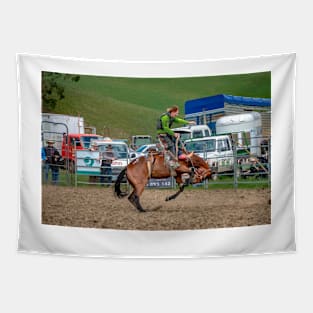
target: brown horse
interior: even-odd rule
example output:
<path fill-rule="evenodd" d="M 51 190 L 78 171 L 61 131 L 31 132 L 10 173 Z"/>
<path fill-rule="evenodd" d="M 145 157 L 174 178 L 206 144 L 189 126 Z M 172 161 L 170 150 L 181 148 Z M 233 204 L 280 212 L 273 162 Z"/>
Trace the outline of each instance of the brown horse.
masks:
<path fill-rule="evenodd" d="M 170 170 L 165 162 L 163 153 L 150 153 L 147 158 L 143 156 L 134 160 L 125 167 L 119 175 L 115 183 L 115 194 L 120 198 L 121 198 L 129 194 L 121 191 L 120 185 L 126 175 L 128 181 L 133 188 L 133 190 L 128 199 L 140 212 L 146 212 L 141 205 L 139 199 L 145 187 L 148 182 L 149 178 L 154 178 L 158 179 L 163 178 L 167 178 L 171 176 Z M 179 186 L 179 190 L 174 194 L 166 198 L 167 201 L 174 199 L 183 191 L 185 186 L 202 182 L 205 179 L 209 178 L 211 174 L 208 164 L 200 157 L 194 154 L 185 160 L 179 160 L 180 165 L 176 170 L 176 177 L 175 175 L 176 182 Z M 184 177 L 187 173 L 189 177 L 185 181 Z"/>

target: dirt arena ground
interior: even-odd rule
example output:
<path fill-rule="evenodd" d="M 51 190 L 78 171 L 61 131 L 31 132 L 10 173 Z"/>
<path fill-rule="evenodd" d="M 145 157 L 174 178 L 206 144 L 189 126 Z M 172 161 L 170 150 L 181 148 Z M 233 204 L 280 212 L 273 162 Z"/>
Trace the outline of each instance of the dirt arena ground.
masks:
<path fill-rule="evenodd" d="M 178 230 L 249 226 L 267 224 L 271 224 L 270 189 L 248 189 L 204 190 L 192 189 L 186 190 L 174 200 L 165 203 L 165 197 L 172 194 L 174 190 L 159 190 L 145 189 L 141 199 L 142 206 L 149 212 L 140 213 L 130 204 L 127 198 L 119 199 L 115 197 L 111 188 L 103 188 L 85 187 L 81 188 L 49 186 L 43 186 L 42 193 L 42 224 L 112 229 L 143 230 Z"/>

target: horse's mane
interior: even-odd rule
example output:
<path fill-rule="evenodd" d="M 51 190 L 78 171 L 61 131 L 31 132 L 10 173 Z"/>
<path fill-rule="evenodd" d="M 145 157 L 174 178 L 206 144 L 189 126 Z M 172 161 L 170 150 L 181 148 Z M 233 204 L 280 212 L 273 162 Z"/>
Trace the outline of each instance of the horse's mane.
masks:
<path fill-rule="evenodd" d="M 195 154 L 193 154 L 191 158 L 192 165 L 197 168 L 200 167 L 202 167 L 206 169 L 209 169 L 209 167 L 206 161 L 199 156 Z"/>

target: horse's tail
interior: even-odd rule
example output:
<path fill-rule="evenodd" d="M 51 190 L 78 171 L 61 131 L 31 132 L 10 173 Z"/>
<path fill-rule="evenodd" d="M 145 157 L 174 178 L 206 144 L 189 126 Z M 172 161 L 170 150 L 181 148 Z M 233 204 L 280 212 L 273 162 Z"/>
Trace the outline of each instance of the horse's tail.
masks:
<path fill-rule="evenodd" d="M 127 167 L 125 167 L 120 173 L 118 176 L 114 186 L 114 192 L 118 198 L 122 198 L 128 195 L 128 192 L 122 192 L 120 186 L 121 183 L 126 174 Z"/>

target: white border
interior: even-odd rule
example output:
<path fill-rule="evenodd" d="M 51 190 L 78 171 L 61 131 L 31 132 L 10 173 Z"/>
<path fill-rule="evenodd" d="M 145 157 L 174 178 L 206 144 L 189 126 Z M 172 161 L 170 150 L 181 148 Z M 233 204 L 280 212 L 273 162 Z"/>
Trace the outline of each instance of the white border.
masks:
<path fill-rule="evenodd" d="M 219 60 L 135 62 L 120 60 L 92 60 L 20 54 L 17 56 L 20 115 L 20 219 L 18 251 L 81 256 L 108 257 L 199 257 L 286 252 L 295 251 L 294 190 L 294 162 L 293 139 L 294 115 L 295 54 L 290 54 Z M 261 226 L 184 231 L 126 231 L 54 226 L 41 224 L 41 188 L 40 155 L 41 71 L 51 71 L 87 75 L 134 77 L 180 77 L 226 75 L 268 71 L 272 71 L 272 224 Z"/>

